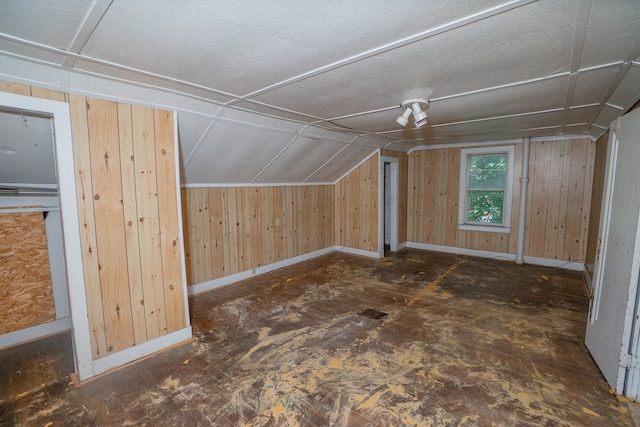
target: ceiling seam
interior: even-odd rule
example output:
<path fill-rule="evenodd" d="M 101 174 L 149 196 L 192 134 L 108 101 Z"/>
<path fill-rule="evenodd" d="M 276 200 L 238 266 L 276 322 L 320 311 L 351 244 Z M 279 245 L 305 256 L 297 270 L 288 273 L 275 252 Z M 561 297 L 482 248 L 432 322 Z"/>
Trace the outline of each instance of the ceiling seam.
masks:
<path fill-rule="evenodd" d="M 184 162 L 184 169 L 188 166 L 191 161 L 193 157 L 207 138 L 217 123 L 218 120 L 212 119 L 194 147 L 190 154 Z"/>
<path fill-rule="evenodd" d="M 250 183 L 254 183 L 266 170 L 272 164 L 301 136 L 300 133 L 297 133 L 286 146 L 275 155 L 273 159 L 266 164 L 250 182 Z M 308 126 L 305 126 L 300 132 L 304 131 L 304 129 Z"/>
<path fill-rule="evenodd" d="M 112 4 L 113 0 L 97 0 L 86 16 L 75 35 L 69 47 L 68 51 L 78 54 L 82 50 Z M 74 66 L 77 58 L 67 56 L 62 65 L 65 68 L 70 68 Z"/>
<path fill-rule="evenodd" d="M 61 49 L 16 37 L 0 32 L 0 38 L 15 43 L 63 56 L 70 56 L 77 60 L 81 60 L 125 71 L 144 76 L 182 85 L 190 88 L 204 90 L 219 95 L 231 98 L 238 98 L 238 95 L 228 93 L 211 88 L 163 75 L 142 70 L 108 61 Z M 108 76 L 109 79 L 115 79 L 135 84 L 142 84 L 128 80 L 121 79 Z M 74 69 L 75 72 L 82 72 L 107 77 L 97 73 Z M 62 65 L 43 61 L 39 61 L 60 68 Z M 224 102 L 208 101 L 212 103 L 223 106 Z M 167 90 L 182 94 L 183 92 L 167 89 Z"/>
<path fill-rule="evenodd" d="M 347 144 L 332 156 L 319 167 L 314 171 L 306 178 L 301 182 L 305 183 L 310 179 L 324 167 L 329 163 L 341 153 L 348 148 L 352 144 Z"/>
<path fill-rule="evenodd" d="M 570 108 L 575 92 L 578 76 L 578 69 L 579 71 L 587 33 L 588 23 L 590 15 L 592 0 L 578 0 L 576 13 L 574 35 L 574 41 L 572 47 L 570 62 L 570 73 L 565 94 L 564 112 L 561 123 L 563 131 L 568 121 Z"/>
<path fill-rule="evenodd" d="M 435 36 L 497 15 L 510 10 L 515 9 L 538 0 L 514 0 L 484 11 L 451 22 L 381 46 L 351 56 L 300 74 L 241 96 L 235 101 L 246 100 L 301 81 L 369 58 L 384 53 L 388 52 L 415 42 L 424 40 Z"/>

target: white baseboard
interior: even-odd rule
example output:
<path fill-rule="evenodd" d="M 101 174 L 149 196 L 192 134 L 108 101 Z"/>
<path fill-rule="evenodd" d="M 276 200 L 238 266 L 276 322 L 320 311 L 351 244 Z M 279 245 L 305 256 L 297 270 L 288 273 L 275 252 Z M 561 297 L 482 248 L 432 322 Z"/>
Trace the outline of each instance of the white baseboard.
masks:
<path fill-rule="evenodd" d="M 93 361 L 93 376 L 103 373 L 115 368 L 120 367 L 136 360 L 167 348 L 187 341 L 192 338 L 192 327 L 188 327 L 140 344 L 107 356 L 97 359 Z M 89 378 L 78 378 L 81 380 L 85 380 Z"/>
<path fill-rule="evenodd" d="M 188 295 L 194 295 L 234 283 L 246 279 L 305 261 L 313 259 L 335 251 L 359 255 L 374 258 L 381 258 L 380 253 L 341 246 L 332 246 L 305 254 L 253 269 L 210 280 L 208 281 L 188 286 Z"/>
<path fill-rule="evenodd" d="M 407 242 L 405 241 L 406 242 L 399 243 L 397 246 L 397 251 L 399 251 L 405 248 L 406 246 L 407 248 Z"/>
<path fill-rule="evenodd" d="M 254 269 L 241 272 L 189 286 L 188 291 L 189 295 L 193 295 L 227 285 L 261 274 L 269 272 L 315 258 L 335 251 L 337 250 L 335 246 L 325 248 L 267 265 L 258 267 Z"/>
<path fill-rule="evenodd" d="M 43 324 L 15 331 L 6 334 L 0 335 L 0 350 L 28 342 L 48 336 L 67 331 L 71 329 L 71 317 L 64 317 L 66 318 L 59 319 Z"/>
<path fill-rule="evenodd" d="M 502 259 L 511 261 L 515 261 L 515 254 L 504 253 L 463 248 L 445 246 L 422 243 L 412 242 L 407 242 L 406 246 L 410 248 L 429 250 L 433 251 L 488 258 Z M 585 267 L 583 263 L 571 261 L 567 261 L 534 257 L 524 256 L 524 262 L 528 264 L 553 267 L 576 271 L 583 271 Z"/>
<path fill-rule="evenodd" d="M 380 258 L 382 257 L 380 253 L 376 252 L 363 250 L 355 248 L 353 248 L 342 246 L 336 246 L 335 249 L 337 251 L 352 254 L 368 257 L 373 258 Z"/>

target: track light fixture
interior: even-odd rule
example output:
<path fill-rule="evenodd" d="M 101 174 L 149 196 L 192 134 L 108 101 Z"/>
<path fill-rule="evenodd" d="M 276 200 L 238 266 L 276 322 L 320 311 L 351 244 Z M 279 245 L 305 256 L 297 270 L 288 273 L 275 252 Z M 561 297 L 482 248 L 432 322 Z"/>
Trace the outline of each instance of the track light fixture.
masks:
<path fill-rule="evenodd" d="M 404 111 L 401 115 L 397 117 L 396 122 L 402 126 L 406 126 L 408 123 L 410 115 L 413 113 L 414 120 L 416 128 L 419 128 L 423 126 L 427 123 L 427 115 L 425 110 L 429 108 L 430 104 L 428 100 L 420 99 L 412 99 L 410 100 L 404 101 L 401 105 Z"/>

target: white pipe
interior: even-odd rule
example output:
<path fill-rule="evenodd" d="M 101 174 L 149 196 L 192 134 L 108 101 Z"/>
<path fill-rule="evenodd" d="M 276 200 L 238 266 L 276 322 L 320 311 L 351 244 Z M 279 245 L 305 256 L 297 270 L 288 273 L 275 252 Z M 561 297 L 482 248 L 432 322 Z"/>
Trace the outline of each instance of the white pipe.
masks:
<path fill-rule="evenodd" d="M 523 255 L 524 251 L 525 229 L 527 198 L 527 194 L 529 179 L 529 168 L 530 138 L 528 137 L 523 139 L 522 166 L 521 170 L 520 187 L 519 219 L 518 222 L 517 247 L 515 263 L 523 265 L 524 261 Z"/>

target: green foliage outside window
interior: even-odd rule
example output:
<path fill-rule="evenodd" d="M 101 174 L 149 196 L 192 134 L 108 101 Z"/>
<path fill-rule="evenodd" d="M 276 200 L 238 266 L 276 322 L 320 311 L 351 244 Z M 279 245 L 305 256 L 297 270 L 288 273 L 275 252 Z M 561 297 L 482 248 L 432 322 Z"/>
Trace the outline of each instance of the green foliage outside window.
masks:
<path fill-rule="evenodd" d="M 503 218 L 507 159 L 507 154 L 492 154 L 490 155 L 474 155 L 468 157 L 468 174 L 467 221 L 474 223 L 487 223 L 502 224 Z"/>

